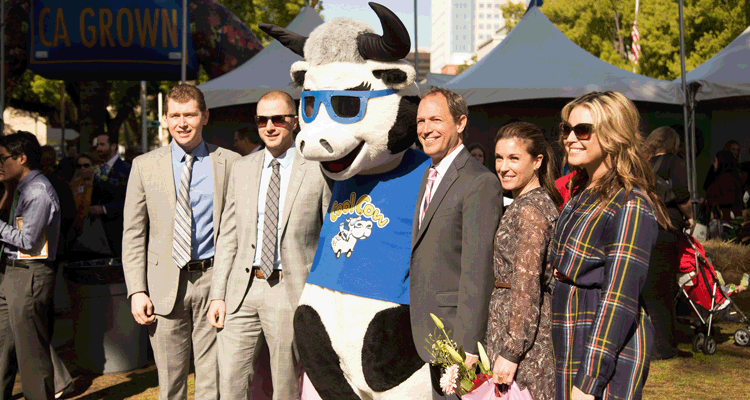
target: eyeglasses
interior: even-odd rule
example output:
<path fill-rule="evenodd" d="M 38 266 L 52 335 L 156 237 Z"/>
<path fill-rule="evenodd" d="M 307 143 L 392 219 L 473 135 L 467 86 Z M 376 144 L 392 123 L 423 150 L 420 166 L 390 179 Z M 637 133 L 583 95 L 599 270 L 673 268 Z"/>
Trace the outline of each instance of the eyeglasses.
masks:
<path fill-rule="evenodd" d="M 85 163 L 81 164 L 77 164 L 77 168 L 80 169 L 85 169 L 90 167 L 93 165 L 90 163 Z"/>
<path fill-rule="evenodd" d="M 364 116 L 366 111 L 368 99 L 387 96 L 399 92 L 395 89 L 383 89 L 385 90 L 367 91 L 325 90 L 315 91 L 302 91 L 301 95 L 303 108 L 302 117 L 304 122 L 310 123 L 316 119 L 321 103 L 325 105 L 327 111 L 332 120 L 339 123 L 346 124 L 351 124 L 360 121 Z"/>
<path fill-rule="evenodd" d="M 262 128 L 266 127 L 269 119 L 270 119 L 273 125 L 277 127 L 281 127 L 284 126 L 286 117 L 294 117 L 296 114 L 283 114 L 285 115 L 262 116 L 255 116 L 255 120 L 258 126 Z"/>
<path fill-rule="evenodd" d="M 3 165 L 6 160 L 15 156 L 11 155 L 7 155 L 9 156 L 4 156 L 0 157 L 0 165 Z"/>
<path fill-rule="evenodd" d="M 560 123 L 560 132 L 563 140 L 569 136 L 573 131 L 578 141 L 584 141 L 589 140 L 594 130 L 594 125 L 589 123 L 582 123 L 572 126 L 566 122 Z"/>

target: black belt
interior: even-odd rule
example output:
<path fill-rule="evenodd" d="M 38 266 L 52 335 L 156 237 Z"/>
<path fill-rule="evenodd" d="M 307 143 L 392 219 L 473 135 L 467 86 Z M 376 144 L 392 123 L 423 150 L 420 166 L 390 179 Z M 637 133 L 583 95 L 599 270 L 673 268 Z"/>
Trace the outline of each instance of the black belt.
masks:
<path fill-rule="evenodd" d="M 205 272 L 213 266 L 213 262 L 214 258 L 213 257 L 202 260 L 196 260 L 188 262 L 185 266 L 184 269 L 189 272 L 195 272 L 200 271 Z"/>
<path fill-rule="evenodd" d="M 4 256 L 4 261 L 6 266 L 18 268 L 29 269 L 29 264 L 34 263 L 40 263 L 49 266 L 53 262 L 46 259 L 10 259 Z"/>

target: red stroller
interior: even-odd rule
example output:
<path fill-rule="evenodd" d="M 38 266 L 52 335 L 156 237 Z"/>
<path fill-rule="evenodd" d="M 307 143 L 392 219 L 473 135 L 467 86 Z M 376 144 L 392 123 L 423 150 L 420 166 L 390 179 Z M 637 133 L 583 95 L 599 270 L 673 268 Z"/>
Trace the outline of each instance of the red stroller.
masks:
<path fill-rule="evenodd" d="M 715 269 L 706 256 L 705 250 L 699 242 L 689 234 L 681 235 L 678 244 L 678 252 L 681 256 L 678 280 L 680 291 L 678 295 L 682 294 L 695 312 L 700 322 L 693 340 L 693 350 L 712 356 L 716 351 L 716 341 L 711 335 L 712 322 L 718 321 L 729 315 L 739 314 L 742 323 L 748 325 L 750 322 L 735 303 L 731 301 L 729 296 L 723 289 L 716 275 Z M 747 346 L 750 342 L 750 325 L 737 330 L 734 335 L 736 343 L 741 346 Z M 734 311 L 730 311 L 730 306 Z"/>

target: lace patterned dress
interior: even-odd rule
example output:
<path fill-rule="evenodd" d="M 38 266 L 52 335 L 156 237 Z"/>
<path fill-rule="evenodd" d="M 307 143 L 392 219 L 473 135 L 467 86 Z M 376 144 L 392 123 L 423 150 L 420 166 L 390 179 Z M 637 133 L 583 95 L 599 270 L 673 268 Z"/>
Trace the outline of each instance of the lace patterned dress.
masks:
<path fill-rule="evenodd" d="M 511 288 L 495 288 L 490 301 L 486 345 L 492 366 L 498 356 L 518 364 L 515 380 L 522 390 L 528 388 L 533 400 L 554 400 L 555 390 L 554 361 L 551 336 L 551 294 L 547 288 L 552 278 L 552 270 L 547 267 L 546 254 L 558 213 L 557 208 L 545 190 L 540 187 L 519 196 L 507 209 L 502 218 L 495 238 L 494 251 L 494 271 L 496 279 L 501 282 L 510 283 Z"/>

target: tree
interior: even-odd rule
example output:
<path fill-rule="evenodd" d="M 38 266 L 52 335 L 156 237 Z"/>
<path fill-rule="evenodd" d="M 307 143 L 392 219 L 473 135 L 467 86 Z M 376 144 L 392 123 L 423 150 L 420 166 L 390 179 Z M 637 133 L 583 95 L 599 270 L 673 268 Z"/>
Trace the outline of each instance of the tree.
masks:
<path fill-rule="evenodd" d="M 258 23 L 272 23 L 276 25 L 284 27 L 296 16 L 301 8 L 309 3 L 319 14 L 323 9 L 323 2 L 304 0 L 217 0 L 222 4 L 247 25 L 262 42 L 265 47 L 271 38 L 258 28 Z"/>
<path fill-rule="evenodd" d="M 509 2 L 500 6 L 501 11 L 504 19 L 505 20 L 504 27 L 506 34 L 510 32 L 518 23 L 525 13 L 527 6 L 522 2 Z"/>

